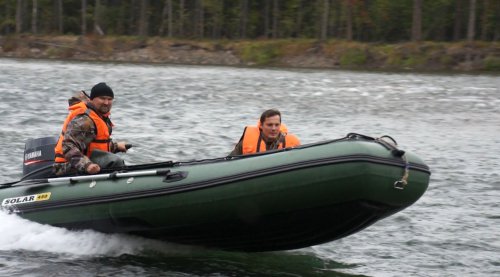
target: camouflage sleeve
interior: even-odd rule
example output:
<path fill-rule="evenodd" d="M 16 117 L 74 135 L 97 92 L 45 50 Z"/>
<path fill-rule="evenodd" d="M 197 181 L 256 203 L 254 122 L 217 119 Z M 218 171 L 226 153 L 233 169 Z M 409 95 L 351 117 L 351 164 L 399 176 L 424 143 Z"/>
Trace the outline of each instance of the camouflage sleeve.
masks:
<path fill-rule="evenodd" d="M 117 143 L 113 141 L 111 141 L 110 144 L 110 152 L 113 153 L 117 153 L 119 151 L 118 148 Z"/>
<path fill-rule="evenodd" d="M 84 173 L 86 168 L 91 162 L 89 158 L 85 155 L 88 145 L 95 139 L 96 133 L 95 127 L 92 119 L 85 115 L 79 115 L 72 120 L 68 125 L 63 140 L 63 151 L 65 158 L 71 166 L 69 167 L 76 169 L 79 173 Z"/>

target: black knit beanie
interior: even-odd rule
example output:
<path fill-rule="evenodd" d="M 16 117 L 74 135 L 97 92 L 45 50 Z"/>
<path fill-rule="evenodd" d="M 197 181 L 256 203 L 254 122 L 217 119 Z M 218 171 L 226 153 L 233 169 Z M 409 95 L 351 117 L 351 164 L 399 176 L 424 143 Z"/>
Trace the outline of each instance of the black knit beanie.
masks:
<path fill-rule="evenodd" d="M 101 82 L 92 87 L 90 97 L 90 99 L 94 99 L 96 97 L 104 96 L 108 96 L 114 98 L 114 94 L 113 91 L 106 83 L 102 82 Z"/>

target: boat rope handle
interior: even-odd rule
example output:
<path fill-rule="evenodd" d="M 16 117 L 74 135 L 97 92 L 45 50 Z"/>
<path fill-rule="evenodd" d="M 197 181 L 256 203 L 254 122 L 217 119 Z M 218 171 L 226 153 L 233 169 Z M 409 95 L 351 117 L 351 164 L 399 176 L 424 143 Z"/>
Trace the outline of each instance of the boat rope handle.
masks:
<path fill-rule="evenodd" d="M 402 157 L 405 162 L 404 173 L 401 179 L 401 180 L 396 181 L 394 184 L 394 188 L 396 189 L 403 190 L 406 186 L 408 183 L 409 174 L 410 168 L 410 164 L 407 159 L 405 154 Z"/>
<path fill-rule="evenodd" d="M 377 140 L 383 140 L 385 138 L 390 139 L 396 147 L 398 145 L 395 139 L 390 136 L 386 135 L 384 135 L 382 136 L 381 137 L 376 139 Z"/>
<path fill-rule="evenodd" d="M 375 139 L 375 141 L 383 146 L 387 149 L 390 150 L 392 155 L 396 157 L 403 157 L 405 153 L 405 151 L 404 150 L 400 150 L 397 146 L 397 142 L 391 137 L 386 135 L 383 136 Z M 384 139 L 389 139 L 393 142 L 390 142 Z"/>
<path fill-rule="evenodd" d="M 357 139 L 362 138 L 368 140 L 375 140 L 377 139 L 366 135 L 365 135 L 357 133 L 350 132 L 352 133 L 348 133 L 345 138 L 350 139 Z"/>

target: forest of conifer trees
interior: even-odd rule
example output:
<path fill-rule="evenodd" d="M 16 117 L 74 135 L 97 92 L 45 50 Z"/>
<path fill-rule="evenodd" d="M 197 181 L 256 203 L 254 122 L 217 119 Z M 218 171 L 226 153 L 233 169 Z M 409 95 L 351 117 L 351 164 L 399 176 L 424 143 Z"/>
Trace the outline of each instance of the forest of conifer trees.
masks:
<path fill-rule="evenodd" d="M 498 41 L 500 37 L 500 1 L 496 0 L 160 0 L 154 1 L 140 0 L 0 0 L 0 35 L 22 34 L 49 35 L 80 35 L 162 37 L 189 39 L 268 39 L 301 38 L 325 40 L 332 39 L 341 39 L 365 42 L 438 41 L 456 41 L 467 40 Z"/>

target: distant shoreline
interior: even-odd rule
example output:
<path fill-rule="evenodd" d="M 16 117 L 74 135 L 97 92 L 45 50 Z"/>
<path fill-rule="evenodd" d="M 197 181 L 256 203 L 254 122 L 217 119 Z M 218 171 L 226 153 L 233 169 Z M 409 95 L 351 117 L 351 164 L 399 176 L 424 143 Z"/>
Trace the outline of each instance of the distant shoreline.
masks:
<path fill-rule="evenodd" d="M 324 42 L 306 39 L 260 40 L 180 40 L 155 37 L 146 39 L 138 37 L 51 36 L 16 35 L 14 36 L 0 36 L 0 57 L 13 58 L 51 59 L 87 61 L 122 62 L 164 64 L 203 65 L 321 69 L 339 69 L 417 72 L 473 72 L 500 73 L 500 43 L 496 42 L 411 42 L 391 44 L 351 42 L 350 41 L 332 40 Z"/>

